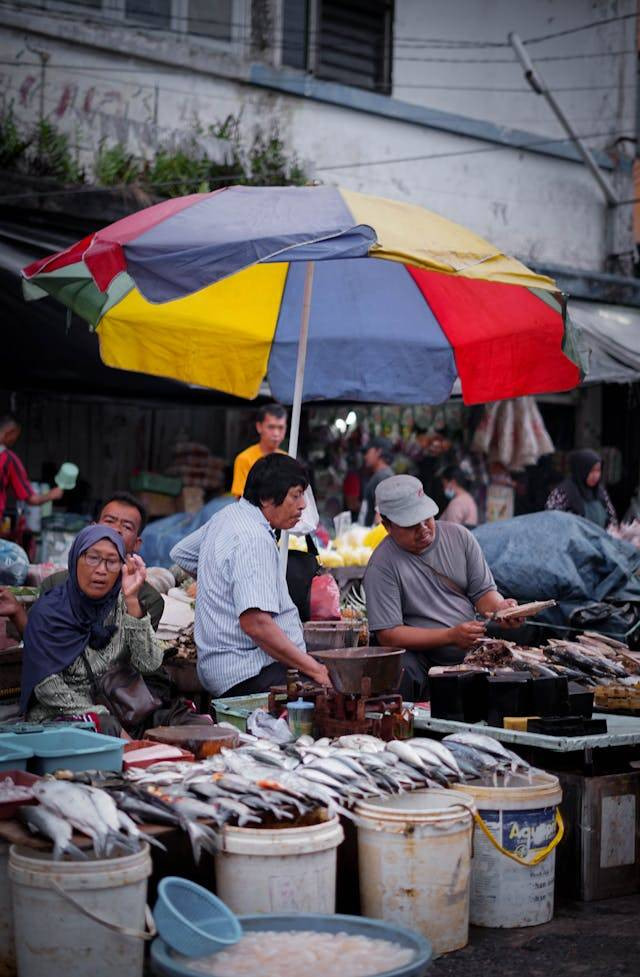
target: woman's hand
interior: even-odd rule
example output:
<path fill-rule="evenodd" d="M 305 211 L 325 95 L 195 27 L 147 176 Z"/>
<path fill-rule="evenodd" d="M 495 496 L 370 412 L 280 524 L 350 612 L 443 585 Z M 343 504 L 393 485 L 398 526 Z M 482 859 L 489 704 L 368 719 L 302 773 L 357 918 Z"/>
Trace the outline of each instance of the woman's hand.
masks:
<path fill-rule="evenodd" d="M 122 570 L 122 592 L 128 612 L 131 616 L 138 618 L 142 617 L 143 613 L 138 600 L 140 590 L 146 579 L 146 567 L 141 557 L 136 554 L 127 555 Z"/>

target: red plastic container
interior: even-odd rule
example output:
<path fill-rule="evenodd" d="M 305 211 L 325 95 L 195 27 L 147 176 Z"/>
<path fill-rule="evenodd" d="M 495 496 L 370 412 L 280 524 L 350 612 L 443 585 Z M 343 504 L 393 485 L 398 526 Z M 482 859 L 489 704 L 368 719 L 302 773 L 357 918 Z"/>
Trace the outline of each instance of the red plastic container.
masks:
<path fill-rule="evenodd" d="M 19 770 L 5 770 L 0 773 L 0 783 L 9 777 L 16 786 L 26 787 L 30 787 L 42 777 Z M 33 805 L 39 803 L 35 797 L 29 800 L 0 802 L 0 820 L 5 820 L 13 818 L 20 806 Z"/>
<path fill-rule="evenodd" d="M 142 739 L 127 742 L 124 748 L 123 763 L 123 771 L 132 768 L 138 768 L 143 769 L 159 762 L 194 762 L 195 758 L 193 753 L 180 748 L 180 756 L 177 756 L 164 759 L 160 758 L 156 759 L 152 758 L 146 760 L 130 761 L 127 760 L 127 753 L 132 751 L 149 747 L 157 747 L 162 745 L 155 741 Z"/>

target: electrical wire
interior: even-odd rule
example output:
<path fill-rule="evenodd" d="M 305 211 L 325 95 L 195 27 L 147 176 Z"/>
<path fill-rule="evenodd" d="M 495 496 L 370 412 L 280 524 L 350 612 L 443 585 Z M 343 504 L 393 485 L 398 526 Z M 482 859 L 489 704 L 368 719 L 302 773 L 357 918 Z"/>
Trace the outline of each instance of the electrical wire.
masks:
<path fill-rule="evenodd" d="M 394 82 L 393 89 L 415 89 L 453 91 L 479 91 L 511 94 L 511 93 L 532 95 L 536 94 L 530 87 L 517 87 L 465 85 L 433 84 L 429 83 Z M 125 74 L 158 75 L 158 67 L 146 67 L 105 66 L 47 62 L 46 71 L 62 70 L 67 71 L 89 72 L 98 75 L 102 72 Z M 554 86 L 553 91 L 567 93 L 629 89 L 636 90 L 636 82 L 627 84 L 615 84 L 564 86 Z M 0 66 L 25 68 L 41 70 L 42 64 L 38 62 L 26 62 L 18 60 L 0 60 Z M 191 95 L 195 92 L 168 86 L 162 80 L 153 85 L 139 84 L 152 90 L 155 88 L 180 94 Z M 278 78 L 283 81 L 296 81 L 310 76 L 303 74 L 288 75 L 280 71 Z M 167 66 L 166 71 L 172 70 L 171 66 Z M 173 69 L 179 73 L 180 69 Z"/>

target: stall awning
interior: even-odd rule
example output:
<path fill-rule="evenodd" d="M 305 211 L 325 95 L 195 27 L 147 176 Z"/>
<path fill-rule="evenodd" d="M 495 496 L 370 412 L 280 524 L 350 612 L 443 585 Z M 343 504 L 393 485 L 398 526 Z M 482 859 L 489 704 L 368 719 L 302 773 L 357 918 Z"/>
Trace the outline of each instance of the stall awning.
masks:
<path fill-rule="evenodd" d="M 581 330 L 585 340 L 591 351 L 589 371 L 586 379 L 587 383 L 607 382 L 611 383 L 634 382 L 640 380 L 640 308 L 635 307 L 574 300 L 570 300 L 568 306 L 570 318 Z"/>

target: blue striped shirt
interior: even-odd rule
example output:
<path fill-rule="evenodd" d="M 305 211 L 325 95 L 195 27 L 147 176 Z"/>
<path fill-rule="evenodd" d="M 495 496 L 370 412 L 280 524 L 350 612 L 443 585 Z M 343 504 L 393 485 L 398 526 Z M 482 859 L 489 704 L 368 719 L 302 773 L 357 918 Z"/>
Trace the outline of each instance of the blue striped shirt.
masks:
<path fill-rule="evenodd" d="M 301 650 L 305 650 L 303 631 L 298 611 L 290 597 L 274 534 L 261 509 L 241 498 L 238 503 L 228 506 L 211 518 L 207 524 L 172 550 L 172 558 L 187 570 L 193 567 L 196 559 L 198 587 L 195 616 L 195 638 L 198 654 L 197 669 L 199 678 L 204 687 L 214 695 L 220 695 L 237 684 L 255 676 L 274 659 L 254 643 L 240 626 L 239 617 L 244 611 L 254 608 L 269 613 L 286 636 Z"/>

